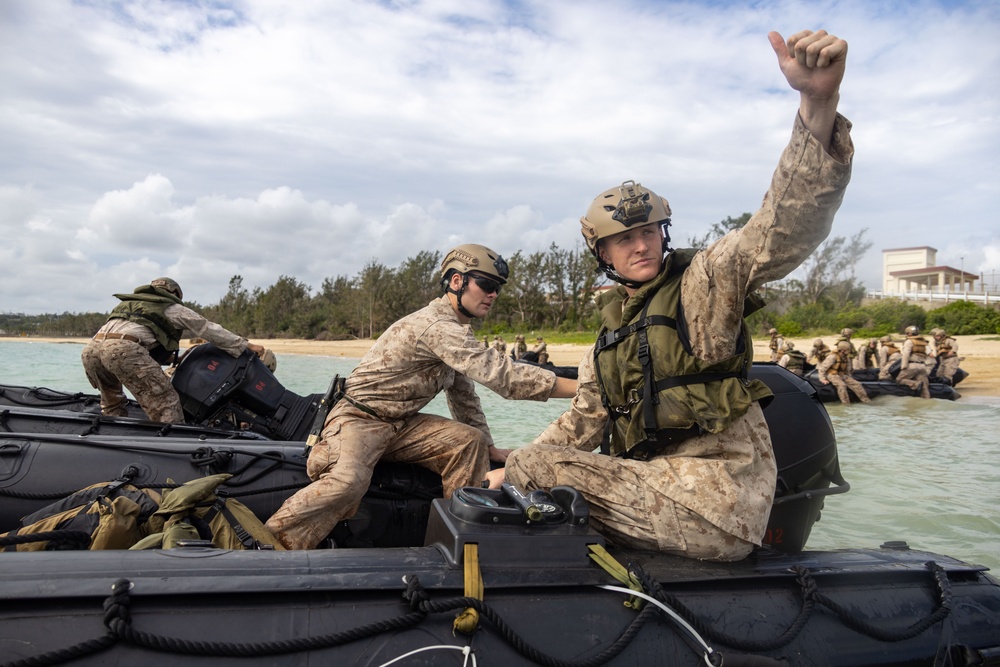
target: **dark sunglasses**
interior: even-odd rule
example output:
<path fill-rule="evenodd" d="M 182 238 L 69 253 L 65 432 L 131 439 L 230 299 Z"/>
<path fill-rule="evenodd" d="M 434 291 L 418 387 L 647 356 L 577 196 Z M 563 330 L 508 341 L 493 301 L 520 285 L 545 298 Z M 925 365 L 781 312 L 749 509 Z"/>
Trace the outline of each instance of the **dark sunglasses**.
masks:
<path fill-rule="evenodd" d="M 496 280 L 475 274 L 469 274 L 473 280 L 484 293 L 489 294 L 494 293 L 499 294 L 503 285 Z"/>

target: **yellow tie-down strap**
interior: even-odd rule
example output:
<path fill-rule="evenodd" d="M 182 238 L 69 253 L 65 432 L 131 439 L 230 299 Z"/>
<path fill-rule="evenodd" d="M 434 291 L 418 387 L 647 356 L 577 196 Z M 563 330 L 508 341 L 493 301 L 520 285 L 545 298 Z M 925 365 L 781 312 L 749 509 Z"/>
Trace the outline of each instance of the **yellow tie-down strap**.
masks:
<path fill-rule="evenodd" d="M 630 589 L 639 592 L 644 592 L 640 582 L 600 544 L 588 544 L 590 552 L 589 557 L 617 580 Z M 637 610 L 641 609 L 644 600 L 635 596 L 631 596 L 624 602 L 624 606 Z"/>
<path fill-rule="evenodd" d="M 479 600 L 483 600 L 483 593 L 484 585 L 479 564 L 478 551 L 478 543 L 465 543 L 464 548 L 464 567 L 465 597 L 471 597 Z M 479 615 L 476 609 L 468 607 L 456 617 L 453 627 L 455 631 L 470 634 L 475 631 L 478 626 Z"/>

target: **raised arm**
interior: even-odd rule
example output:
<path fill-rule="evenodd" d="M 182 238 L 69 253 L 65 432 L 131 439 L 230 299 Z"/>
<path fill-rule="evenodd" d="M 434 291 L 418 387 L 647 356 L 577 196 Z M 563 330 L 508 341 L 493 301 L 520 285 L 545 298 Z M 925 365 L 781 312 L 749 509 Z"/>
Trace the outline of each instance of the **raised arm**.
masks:
<path fill-rule="evenodd" d="M 791 35 L 786 42 L 778 32 L 769 32 L 768 37 L 777 57 L 780 68 L 791 88 L 800 93 L 799 114 L 805 126 L 829 153 L 839 98 L 839 88 L 844 75 L 848 48 L 847 42 L 821 30 L 816 32 L 805 30 Z"/>

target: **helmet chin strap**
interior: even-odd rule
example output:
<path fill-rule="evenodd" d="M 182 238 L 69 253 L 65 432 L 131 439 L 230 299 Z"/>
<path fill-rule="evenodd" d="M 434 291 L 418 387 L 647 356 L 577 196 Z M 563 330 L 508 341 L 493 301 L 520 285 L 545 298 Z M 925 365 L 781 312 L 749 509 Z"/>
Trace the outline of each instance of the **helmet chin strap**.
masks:
<path fill-rule="evenodd" d="M 463 295 L 468 283 L 468 274 L 462 274 L 462 283 L 460 288 L 456 291 L 448 287 L 446 291 L 457 296 L 457 307 L 460 313 L 471 319 L 476 317 L 463 306 L 462 299 Z"/>

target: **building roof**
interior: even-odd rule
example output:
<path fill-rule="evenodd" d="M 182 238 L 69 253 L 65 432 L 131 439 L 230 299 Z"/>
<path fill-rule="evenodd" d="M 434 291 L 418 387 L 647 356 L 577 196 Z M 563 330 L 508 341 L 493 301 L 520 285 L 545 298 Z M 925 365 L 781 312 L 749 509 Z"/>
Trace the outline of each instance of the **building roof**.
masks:
<path fill-rule="evenodd" d="M 930 250 L 937 253 L 937 249 L 929 246 L 918 246 L 916 247 L 894 248 L 881 250 L 883 253 L 894 252 L 906 251 L 919 250 Z"/>
<path fill-rule="evenodd" d="M 972 274 L 952 267 L 944 266 L 928 267 L 895 271 L 888 272 L 890 276 L 897 277 L 901 277 L 925 275 L 937 274 L 942 273 L 958 275 L 963 277 L 967 276 L 973 278 L 979 278 L 978 274 Z"/>

